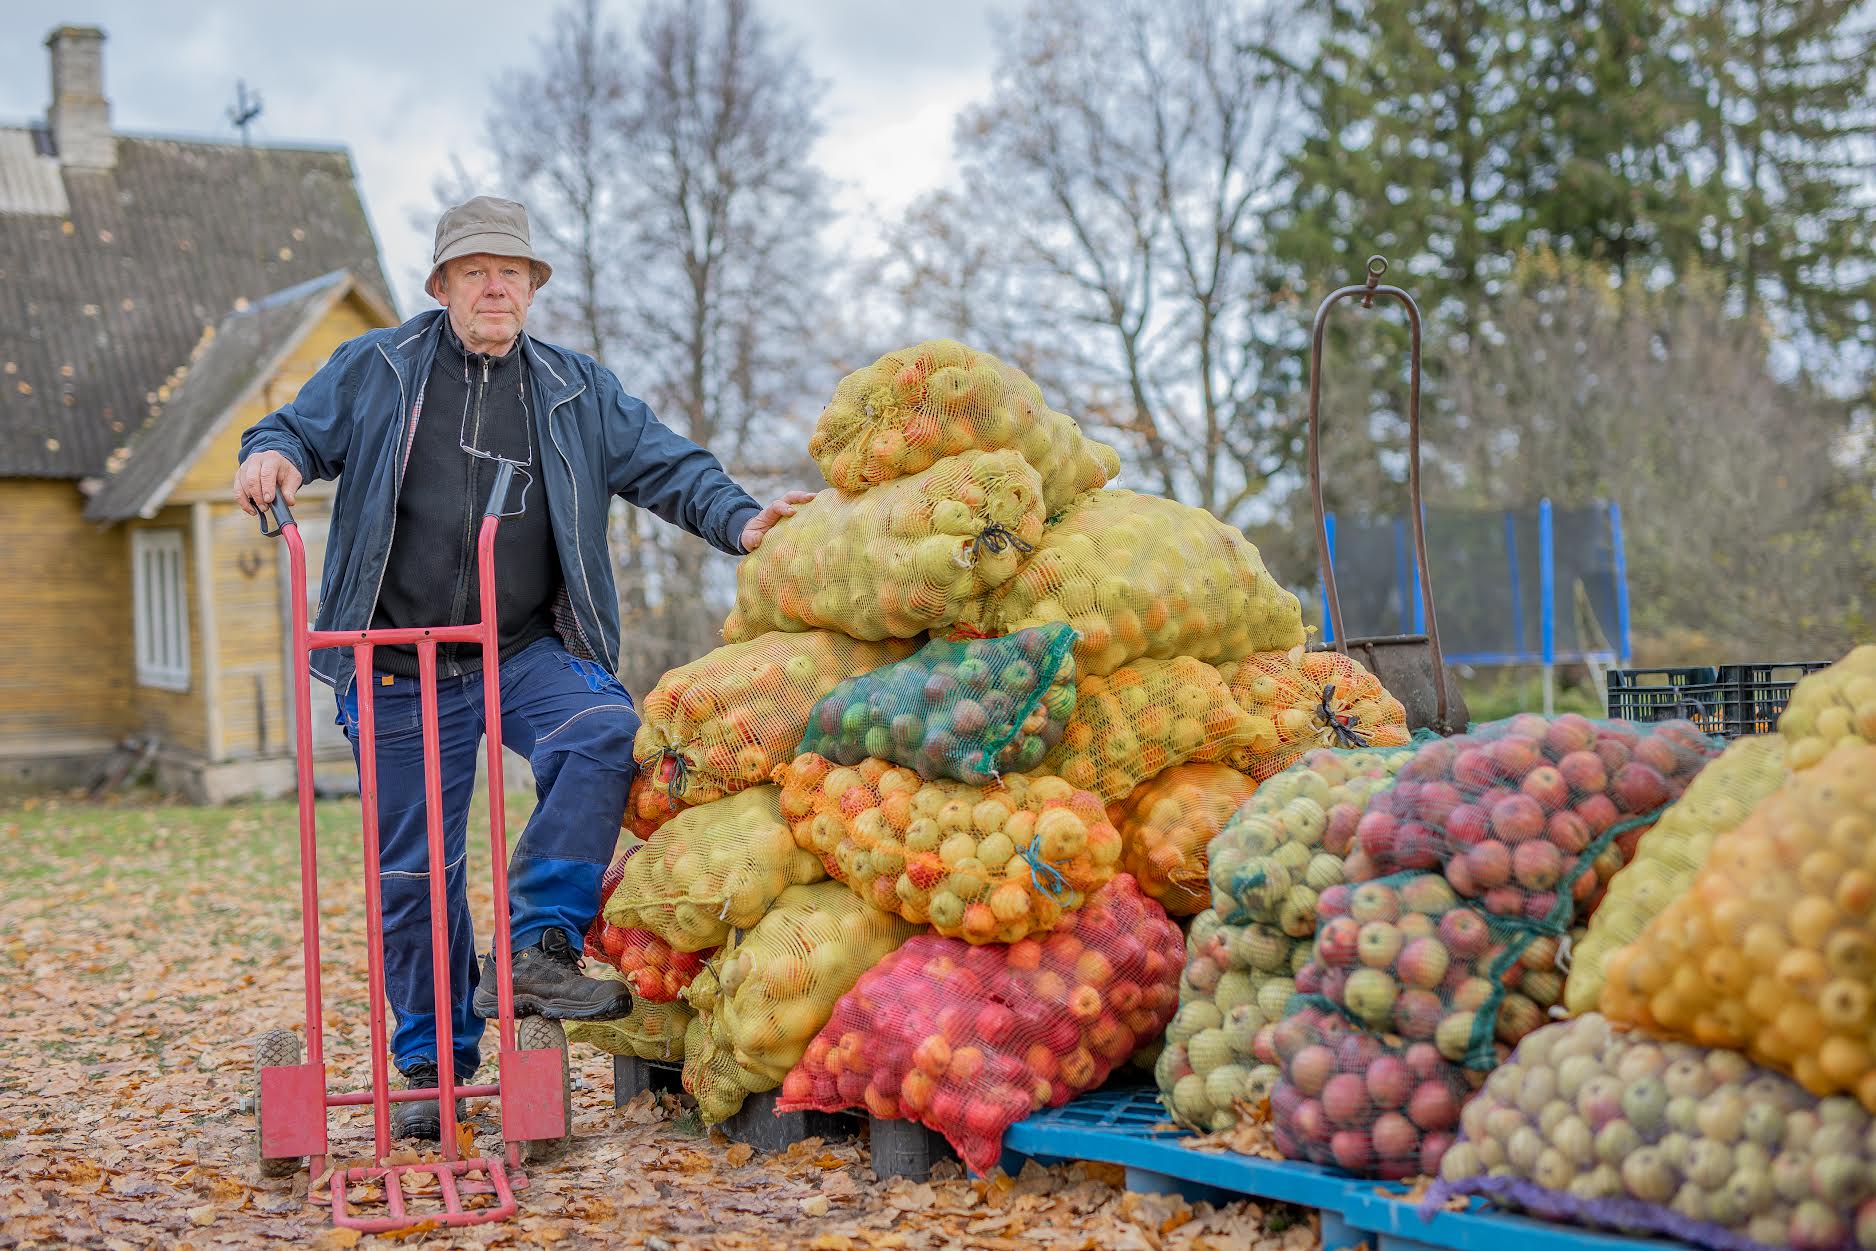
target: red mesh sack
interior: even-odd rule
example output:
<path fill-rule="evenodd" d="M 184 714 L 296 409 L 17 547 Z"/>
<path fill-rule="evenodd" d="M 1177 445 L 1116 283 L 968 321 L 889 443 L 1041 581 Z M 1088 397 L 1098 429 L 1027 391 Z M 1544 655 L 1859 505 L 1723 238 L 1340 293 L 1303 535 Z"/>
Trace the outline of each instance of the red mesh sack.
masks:
<path fill-rule="evenodd" d="M 661 938 L 645 929 L 613 925 L 605 919 L 605 909 L 623 877 L 627 860 L 643 847 L 642 842 L 627 846 L 611 864 L 602 879 L 600 909 L 585 937 L 585 955 L 619 971 L 637 998 L 653 1003 L 673 1003 L 699 972 L 715 948 L 697 952 L 678 952 Z"/>
<path fill-rule="evenodd" d="M 944 1135 L 968 1166 L 981 1173 L 995 1167 L 1007 1127 L 1045 1106 L 1057 1106 L 1100 1084 L 1141 1046 L 1158 1036 L 1176 1008 L 1183 947 L 1177 926 L 1123 873 L 1050 934 L 1004 946 L 975 946 L 934 935 L 917 935 L 860 979 L 784 1081 L 777 1111 L 865 1108 L 881 1118 L 914 1120 Z"/>

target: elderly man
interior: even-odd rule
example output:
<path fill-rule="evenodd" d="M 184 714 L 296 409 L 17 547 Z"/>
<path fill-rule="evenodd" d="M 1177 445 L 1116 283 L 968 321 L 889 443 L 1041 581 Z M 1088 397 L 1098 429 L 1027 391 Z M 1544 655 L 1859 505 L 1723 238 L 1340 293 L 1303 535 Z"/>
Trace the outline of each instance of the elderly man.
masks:
<path fill-rule="evenodd" d="M 234 495 L 250 514 L 282 496 L 290 506 L 304 481 L 337 478 L 318 629 L 472 624 L 479 615 L 476 533 L 501 460 L 519 469 L 495 543 L 503 742 L 530 758 L 539 798 L 509 868 L 515 1011 L 571 1020 L 613 1019 L 630 1011 L 629 992 L 579 973 L 582 936 L 597 911 L 601 876 L 613 853 L 634 769 L 630 750 L 640 718 L 614 673 L 620 646 L 617 600 L 607 542 L 609 501 L 616 494 L 734 555 L 750 550 L 809 494 L 793 491 L 764 508 L 727 476 L 714 456 L 669 429 L 590 357 L 532 338 L 523 329 L 532 298 L 552 272 L 532 251 L 526 209 L 512 201 L 479 196 L 442 214 L 426 289 L 441 307 L 343 344 L 289 404 L 245 431 Z M 347 649 L 317 651 L 312 668 L 335 689 L 342 724 L 358 756 L 357 682 L 374 683 L 386 994 L 396 1016 L 392 1058 L 411 1088 L 437 1084 L 418 662 L 414 647 L 379 647 L 371 674 L 356 674 Z M 455 1072 L 475 1071 L 484 1019 L 496 1014 L 493 952 L 478 977 L 465 890 L 466 826 L 484 721 L 480 648 L 446 643 L 437 661 Z M 436 1138 L 441 1112 L 435 1100 L 394 1104 L 396 1136 Z"/>

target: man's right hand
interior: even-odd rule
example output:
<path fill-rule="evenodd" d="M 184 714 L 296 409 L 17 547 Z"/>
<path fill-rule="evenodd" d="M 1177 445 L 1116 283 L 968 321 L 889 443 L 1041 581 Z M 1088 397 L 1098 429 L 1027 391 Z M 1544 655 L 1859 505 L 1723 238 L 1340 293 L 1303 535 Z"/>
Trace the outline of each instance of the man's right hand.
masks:
<path fill-rule="evenodd" d="M 276 489 L 289 507 L 296 504 L 296 493 L 303 480 L 299 469 L 284 455 L 275 451 L 262 451 L 249 456 L 238 469 L 234 482 L 234 499 L 248 515 L 255 515 L 274 501 Z"/>

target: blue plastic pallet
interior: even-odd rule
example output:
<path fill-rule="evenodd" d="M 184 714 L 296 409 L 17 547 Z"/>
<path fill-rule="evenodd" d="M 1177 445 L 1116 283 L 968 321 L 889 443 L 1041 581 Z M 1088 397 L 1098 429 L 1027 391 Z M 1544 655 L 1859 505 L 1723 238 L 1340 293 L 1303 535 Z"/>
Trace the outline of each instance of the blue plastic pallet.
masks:
<path fill-rule="evenodd" d="M 1502 1251 L 1660 1251 L 1680 1244 L 1620 1237 L 1483 1210 L 1482 1200 L 1464 1213 L 1442 1212 L 1423 1222 L 1413 1203 L 1389 1197 L 1405 1188 L 1350 1177 L 1338 1170 L 1298 1162 L 1269 1160 L 1223 1152 L 1197 1151 L 1181 1145 L 1185 1133 L 1171 1128 L 1154 1089 L 1133 1088 L 1097 1091 L 1012 1125 L 1005 1135 L 1003 1168 L 1014 1176 L 1026 1157 L 1042 1161 L 1089 1160 L 1123 1166 L 1129 1190 L 1152 1193 L 1179 1193 L 1194 1201 L 1250 1196 L 1314 1208 L 1320 1213 L 1324 1251 L 1350 1251 L 1360 1245 L 1372 1251 Z"/>

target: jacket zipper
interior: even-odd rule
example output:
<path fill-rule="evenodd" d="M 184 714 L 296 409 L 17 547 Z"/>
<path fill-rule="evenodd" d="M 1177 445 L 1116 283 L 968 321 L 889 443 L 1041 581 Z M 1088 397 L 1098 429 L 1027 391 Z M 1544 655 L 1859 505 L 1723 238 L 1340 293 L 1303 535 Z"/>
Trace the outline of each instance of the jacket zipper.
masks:
<path fill-rule="evenodd" d="M 474 552 L 477 526 L 478 474 L 479 458 L 470 455 L 467 459 L 463 545 L 466 550 Z M 481 377 L 476 387 L 469 440 L 470 446 L 479 449 L 482 444 L 481 436 L 490 371 L 489 361 L 485 356 L 481 363 Z M 475 567 L 473 554 L 460 570 L 458 583 L 452 603 L 452 624 L 459 624 L 466 615 L 471 571 Z M 463 672 L 460 660 L 460 645 L 450 645 L 447 666 L 452 677 Z"/>
<path fill-rule="evenodd" d="M 553 418 L 557 409 L 585 392 L 583 386 L 549 407 L 547 415 L 548 434 L 567 471 L 573 498 L 573 520 L 576 540 L 575 547 L 582 585 L 588 604 L 589 612 L 597 619 L 596 603 L 593 601 L 585 567 L 583 549 L 580 544 L 579 500 L 577 478 L 572 469 L 571 462 L 564 451 L 553 424 Z M 577 608 L 573 617 L 588 651 L 594 653 L 596 659 L 600 659 L 578 618 Z"/>
<path fill-rule="evenodd" d="M 401 374 L 380 342 L 377 349 L 392 370 L 399 387 L 399 415 L 406 428 L 400 440 L 403 445 L 393 491 L 392 505 L 387 537 L 385 561 L 381 562 L 367 623 L 374 612 L 382 592 L 382 583 L 388 568 L 388 554 L 395 535 L 397 497 L 407 465 L 410 443 L 406 439 L 414 441 L 414 431 L 408 428 L 410 416 L 406 408 L 406 394 Z M 356 684 L 357 675 L 355 665 L 351 683 Z M 352 688 L 348 683 L 347 695 Z"/>

